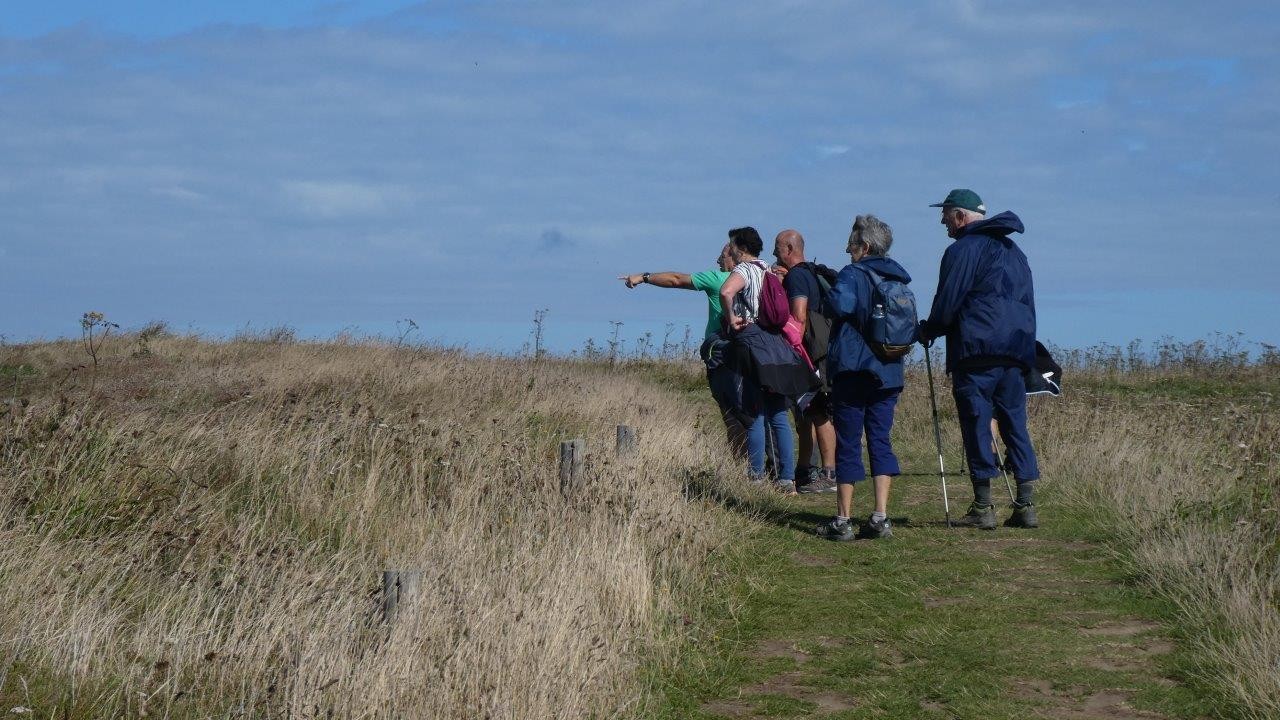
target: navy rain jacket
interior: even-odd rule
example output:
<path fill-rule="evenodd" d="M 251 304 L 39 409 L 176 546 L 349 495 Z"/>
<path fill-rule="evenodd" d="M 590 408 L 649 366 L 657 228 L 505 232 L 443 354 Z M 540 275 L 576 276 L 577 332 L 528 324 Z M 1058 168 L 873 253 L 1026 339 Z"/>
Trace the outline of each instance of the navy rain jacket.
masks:
<path fill-rule="evenodd" d="M 929 318 L 921 324 L 921 336 L 927 340 L 946 334 L 946 365 L 949 372 L 969 366 L 1011 364 L 1027 369 L 1035 366 L 1036 321 L 1032 276 L 1026 256 L 1010 237 L 1011 232 L 1024 232 L 1023 222 L 1013 213 L 1006 211 L 987 219 L 970 224 L 961 229 L 962 234 L 946 250 L 941 261 L 939 281 Z"/>
<path fill-rule="evenodd" d="M 902 359 L 884 362 L 868 346 L 860 329 L 865 326 L 871 313 L 872 281 L 867 273 L 850 264 L 841 270 L 827 298 L 833 321 L 827 361 L 828 371 L 833 379 L 843 373 L 856 372 L 869 372 L 877 378 L 881 389 L 903 388 L 904 383 Z M 896 261 L 886 257 L 867 257 L 857 263 L 873 270 L 884 278 L 909 283 L 911 279 L 906 270 Z"/>

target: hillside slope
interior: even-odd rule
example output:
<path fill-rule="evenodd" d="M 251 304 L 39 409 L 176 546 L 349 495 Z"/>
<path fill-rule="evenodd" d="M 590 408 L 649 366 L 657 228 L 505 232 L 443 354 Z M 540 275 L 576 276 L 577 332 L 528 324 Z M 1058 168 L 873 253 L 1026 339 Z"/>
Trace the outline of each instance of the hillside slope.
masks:
<path fill-rule="evenodd" d="M 726 539 L 726 518 L 705 504 L 685 502 L 680 489 L 688 476 L 725 474 L 679 392 L 606 366 L 518 360 L 360 343 L 307 344 L 259 339 L 210 344 L 190 337 L 110 337 L 98 370 L 75 342 L 6 347 L 0 355 L 0 391 L 9 401 L 0 432 L 0 704 L 42 717 L 605 717 L 630 713 L 645 702 L 635 675 L 677 639 L 685 597 L 702 595 L 705 556 Z M 383 569 L 421 571 L 421 592 L 390 627 L 379 610 Z M 564 497 L 557 474 L 558 444 L 572 437 L 586 438 L 590 451 L 582 487 Z M 613 457 L 615 425 L 636 427 L 640 450 L 624 460 Z"/>

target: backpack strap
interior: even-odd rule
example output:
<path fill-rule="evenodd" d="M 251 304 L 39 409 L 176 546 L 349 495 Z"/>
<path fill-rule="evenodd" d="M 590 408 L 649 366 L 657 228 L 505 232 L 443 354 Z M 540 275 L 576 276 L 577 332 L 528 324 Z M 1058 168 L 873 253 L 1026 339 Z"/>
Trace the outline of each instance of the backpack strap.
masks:
<path fill-rule="evenodd" d="M 883 282 L 883 277 L 871 268 L 860 264 L 861 263 L 853 263 L 852 266 L 868 274 L 873 284 L 873 288 Z"/>
<path fill-rule="evenodd" d="M 828 276 L 834 278 L 836 273 L 832 272 L 830 268 L 811 261 L 806 261 L 796 265 L 796 267 L 803 268 L 813 274 L 818 284 L 820 290 L 824 295 L 830 292 L 833 282 Z"/>
<path fill-rule="evenodd" d="M 825 280 L 827 284 L 833 285 L 838 277 L 838 271 L 824 264 L 808 260 L 799 264 L 805 266 L 817 276 L 820 282 Z"/>
<path fill-rule="evenodd" d="M 852 263 L 851 266 L 867 274 L 871 282 L 870 297 L 874 301 L 876 287 L 883 281 L 883 277 L 878 273 L 872 269 L 859 263 Z M 862 333 L 864 322 L 870 317 L 872 310 L 871 306 L 864 308 L 859 308 L 860 312 L 855 317 L 854 327 Z"/>

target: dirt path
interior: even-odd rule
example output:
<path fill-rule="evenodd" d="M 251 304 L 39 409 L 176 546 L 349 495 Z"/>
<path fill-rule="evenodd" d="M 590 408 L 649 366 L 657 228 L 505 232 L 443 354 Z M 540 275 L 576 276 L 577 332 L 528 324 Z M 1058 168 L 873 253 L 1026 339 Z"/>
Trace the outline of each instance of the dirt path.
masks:
<path fill-rule="evenodd" d="M 897 529 L 894 540 L 837 544 L 814 537 L 812 527 L 829 517 L 834 497 L 788 499 L 785 512 L 765 521 L 743 520 L 742 553 L 725 574 L 733 585 L 735 619 L 710 622 L 722 635 L 695 652 L 700 670 L 677 679 L 665 712 L 669 717 L 960 718 L 1192 718 L 1212 716 L 1212 704 L 1184 680 L 1189 675 L 1162 620 L 1169 609 L 1141 597 L 1129 586 L 1117 560 L 1081 519 L 1054 507 L 1051 494 L 1041 502 L 1043 529 L 985 532 L 944 527 L 935 478 L 911 477 L 899 480 L 891 513 Z M 963 487 L 953 494 L 953 509 L 961 514 L 970 496 Z M 854 506 L 864 511 L 868 499 L 858 496 Z"/>

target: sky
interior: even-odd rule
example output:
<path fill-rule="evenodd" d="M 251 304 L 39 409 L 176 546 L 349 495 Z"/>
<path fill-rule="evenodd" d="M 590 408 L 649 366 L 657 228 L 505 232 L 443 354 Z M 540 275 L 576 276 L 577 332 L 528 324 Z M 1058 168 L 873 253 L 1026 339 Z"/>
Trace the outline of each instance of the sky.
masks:
<path fill-rule="evenodd" d="M 1280 255 L 1272 229 L 1280 206 L 1280 8 L 1257 2 L 1162 2 L 1158 12 L 1108 2 L 688 2 L 403 2 L 49 0 L 6 4 L 0 18 L 0 330 L 7 342 L 76 335 L 82 313 L 95 309 L 127 329 L 162 319 L 173 329 L 219 336 L 285 325 L 316 339 L 341 333 L 393 335 L 412 318 L 415 339 L 513 351 L 528 342 L 535 311 L 546 309 L 545 342 L 562 352 L 618 333 L 632 348 L 642 334 L 701 332 L 706 302 L 695 292 L 622 287 L 618 274 L 710 269 L 729 228 L 752 224 L 768 240 L 785 227 L 802 231 L 811 258 L 838 267 L 854 215 L 875 213 L 895 231 L 892 255 L 910 271 L 922 306 L 931 301 L 946 237 L 933 204 L 954 187 L 974 188 L 992 211 L 1018 212 L 1028 230 L 1017 239 L 1033 266 L 1041 338 L 1064 347 L 1241 332 L 1250 341 L 1280 344 Z"/>

